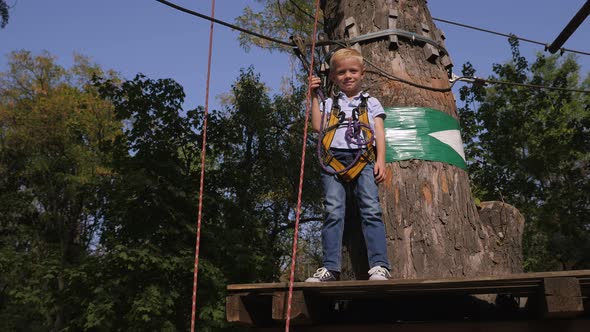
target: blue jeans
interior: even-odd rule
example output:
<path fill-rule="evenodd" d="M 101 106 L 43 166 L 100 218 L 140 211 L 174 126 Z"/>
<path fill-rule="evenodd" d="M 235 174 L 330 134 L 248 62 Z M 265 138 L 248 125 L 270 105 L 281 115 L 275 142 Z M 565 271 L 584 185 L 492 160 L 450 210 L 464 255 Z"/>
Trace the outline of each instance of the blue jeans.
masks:
<path fill-rule="evenodd" d="M 341 272 L 341 264 L 342 244 L 345 219 L 347 192 L 358 202 L 362 229 L 367 248 L 369 267 L 381 266 L 390 269 L 388 261 L 385 228 L 382 218 L 382 212 L 378 195 L 378 187 L 375 181 L 373 171 L 373 164 L 368 163 L 355 180 L 348 182 L 343 181 L 338 175 L 332 175 L 322 170 L 321 176 L 324 192 L 325 219 L 322 229 L 323 265 L 329 270 Z M 351 164 L 356 155 L 355 150 L 332 150 L 333 156 L 345 165 Z"/>

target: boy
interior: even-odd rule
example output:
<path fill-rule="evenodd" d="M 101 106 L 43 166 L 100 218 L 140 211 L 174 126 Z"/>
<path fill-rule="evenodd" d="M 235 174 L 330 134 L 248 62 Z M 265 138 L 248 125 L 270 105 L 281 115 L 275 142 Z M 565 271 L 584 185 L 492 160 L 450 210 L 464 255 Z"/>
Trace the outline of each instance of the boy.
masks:
<path fill-rule="evenodd" d="M 378 183 L 383 182 L 385 175 L 385 141 L 383 120 L 385 116 L 383 108 L 377 99 L 361 92 L 361 85 L 365 72 L 362 55 L 357 50 L 345 48 L 335 52 L 330 59 L 330 78 L 340 89 L 339 94 L 333 98 L 327 99 L 322 111 L 315 90 L 320 86 L 321 80 L 314 76 L 309 84 L 312 91 L 312 128 L 319 132 L 323 112 L 327 112 L 326 117 L 330 115 L 333 103 L 340 106 L 340 121 L 330 145 L 329 153 L 345 166 L 350 165 L 358 154 L 358 149 L 367 149 L 367 147 L 354 145 L 347 136 L 348 122 L 356 120 L 354 113 L 358 114 L 358 107 L 365 101 L 369 117 L 369 124 L 374 133 L 376 152 L 375 163 L 367 163 L 357 176 L 346 179 L 340 174 L 331 174 L 322 169 L 321 178 L 323 187 L 326 218 L 322 228 L 323 267 L 317 270 L 313 277 L 308 278 L 305 282 L 321 282 L 338 280 L 341 268 L 341 253 L 347 191 L 352 192 L 353 198 L 358 201 L 363 232 L 367 246 L 369 265 L 369 280 L 387 280 L 390 275 L 386 243 L 385 229 L 378 197 Z"/>

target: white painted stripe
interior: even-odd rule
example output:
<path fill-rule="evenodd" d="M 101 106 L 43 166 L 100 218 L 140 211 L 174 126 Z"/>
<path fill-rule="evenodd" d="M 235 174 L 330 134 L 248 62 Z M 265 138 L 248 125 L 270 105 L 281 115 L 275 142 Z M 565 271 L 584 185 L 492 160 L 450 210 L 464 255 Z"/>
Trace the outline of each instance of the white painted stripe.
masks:
<path fill-rule="evenodd" d="M 429 134 L 428 135 L 433 137 L 442 142 L 450 146 L 454 150 L 465 160 L 466 160 L 461 137 L 459 130 L 447 130 L 443 131 L 434 132 Z"/>

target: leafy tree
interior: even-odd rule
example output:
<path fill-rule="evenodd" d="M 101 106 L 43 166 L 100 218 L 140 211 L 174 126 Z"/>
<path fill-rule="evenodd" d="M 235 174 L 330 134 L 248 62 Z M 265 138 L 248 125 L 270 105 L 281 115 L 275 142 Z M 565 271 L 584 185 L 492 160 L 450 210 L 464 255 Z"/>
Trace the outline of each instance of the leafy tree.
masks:
<path fill-rule="evenodd" d="M 589 94 L 560 90 L 535 89 L 508 85 L 476 86 L 469 88 L 464 86 L 459 94 L 465 105 L 460 112 L 472 177 L 482 199 L 501 199 L 516 206 L 526 216 L 525 247 L 526 270 L 543 270 L 588 268 L 590 264 L 590 237 L 588 219 L 590 211 L 590 201 L 585 193 L 590 187 L 590 144 L 590 111 L 588 107 L 590 100 Z M 520 54 L 517 40 L 510 40 L 512 51 L 512 61 L 501 65 L 497 63 L 493 68 L 495 75 L 490 79 L 568 89 L 589 89 L 590 77 L 581 82 L 580 68 L 573 57 L 546 56 L 539 54 L 531 66 Z M 469 64 L 464 67 L 463 75 L 470 76 L 475 72 Z"/>
<path fill-rule="evenodd" d="M 199 173 L 202 109 L 183 112 L 181 106 L 185 97 L 182 87 L 170 79 L 153 80 L 139 75 L 120 85 L 107 80 L 97 80 L 97 84 L 103 96 L 114 104 L 118 119 L 126 124 L 125 130 L 109 148 L 113 153 L 113 176 L 103 192 L 107 200 L 101 242 L 107 263 L 99 273 L 107 279 L 95 289 L 98 296 L 92 301 L 93 315 L 88 318 L 88 327 L 127 330 L 186 330 L 190 321 L 194 243 Z M 200 267 L 198 300 L 199 328 L 206 330 L 224 325 L 224 289 L 226 285 L 225 268 L 230 269 L 230 262 L 219 259 L 224 246 L 224 234 L 220 232 L 219 206 L 210 196 L 217 186 L 216 180 L 207 174 Z"/>
<path fill-rule="evenodd" d="M 66 326 L 66 321 L 80 315 L 80 304 L 86 293 L 86 272 L 83 264 L 93 251 L 102 214 L 102 203 L 97 191 L 104 175 L 110 171 L 106 166 L 111 156 L 101 150 L 101 146 L 113 138 L 120 127 L 114 119 L 112 107 L 98 96 L 96 89 L 88 83 L 92 75 L 107 75 L 83 57 L 76 55 L 74 67 L 67 69 L 59 66 L 48 53 L 34 56 L 28 51 L 12 52 L 8 60 L 8 70 L 0 75 L 0 262 L 3 272 L 0 276 L 0 325 L 3 330 L 60 330 Z"/>
<path fill-rule="evenodd" d="M 214 157 L 221 162 L 213 173 L 222 180 L 222 195 L 226 196 L 223 218 L 231 235 L 227 237 L 234 245 L 229 247 L 228 257 L 240 257 L 246 253 L 255 253 L 253 262 L 240 258 L 230 282 L 259 281 L 277 280 L 289 260 L 298 189 L 304 116 L 302 110 L 305 88 L 293 89 L 294 93 L 275 97 L 272 102 L 266 94 L 266 88 L 251 68 L 242 71 L 238 80 L 232 87 L 233 103 L 224 112 L 215 114 L 211 127 L 212 132 L 210 144 Z M 314 142 L 310 135 L 305 161 L 308 166 L 305 173 L 303 199 L 301 220 L 319 220 L 319 175 Z M 245 242 L 238 240 L 244 236 L 250 240 Z"/>
<path fill-rule="evenodd" d="M 292 93 L 276 96 L 271 99 L 267 94 L 267 88 L 251 67 L 242 71 L 231 89 L 230 103 L 222 111 L 213 111 L 210 117 L 208 132 L 208 168 L 206 172 L 206 181 L 212 190 L 207 193 L 204 211 L 208 211 L 208 229 L 215 232 L 218 240 L 203 240 L 205 252 L 216 257 L 215 261 L 223 262 L 224 284 L 277 281 L 285 272 L 290 262 L 292 240 L 299 181 L 304 117 L 302 106 L 306 89 L 291 87 Z M 308 139 L 306 158 L 305 187 L 302 199 L 302 222 L 319 220 L 319 179 L 314 140 L 310 135 Z"/>
<path fill-rule="evenodd" d="M 78 55 L 73 68 L 62 68 L 47 52 L 37 57 L 23 51 L 11 54 L 8 71 L 0 75 L 0 263 L 4 272 L 0 277 L 0 323 L 3 330 L 103 330 L 107 331 L 186 330 L 189 325 L 194 245 L 203 117 L 202 108 L 184 112 L 181 107 L 185 95 L 181 86 L 169 79 L 152 80 L 141 75 L 124 82 Z M 209 121 L 198 302 L 199 330 L 211 330 L 225 328 L 225 288 L 228 283 L 275 281 L 284 273 L 289 261 L 297 196 L 303 125 L 302 103 L 305 91 L 293 88 L 294 94 L 270 98 L 259 76 L 251 68 L 243 71 L 232 87 L 230 102 L 223 110 L 211 112 Z M 304 191 L 302 221 L 317 220 L 319 199 L 313 140 L 309 137 L 307 156 L 306 185 L 313 189 Z"/>
<path fill-rule="evenodd" d="M 247 5 L 243 11 L 243 15 L 236 19 L 236 23 L 240 26 L 273 38 L 281 40 L 288 40 L 290 36 L 296 35 L 309 36 L 313 30 L 314 17 L 309 14 L 315 11 L 314 4 L 315 2 L 303 0 L 257 0 L 265 5 L 261 11 L 256 11 Z M 239 40 L 242 47 L 247 51 L 253 45 L 272 51 L 292 52 L 290 48 L 256 37 L 244 33 L 240 33 Z"/>
<path fill-rule="evenodd" d="M 182 88 L 171 80 L 152 80 L 140 75 L 120 85 L 104 79 L 96 82 L 103 96 L 114 104 L 118 119 L 126 124 L 125 130 L 107 150 L 113 153 L 112 176 L 104 190 L 106 200 L 101 242 L 105 263 L 97 274 L 104 281 L 96 286 L 86 327 L 91 328 L 134 330 L 184 330 L 188 328 L 194 248 L 194 225 L 196 217 L 203 112 L 201 108 L 184 113 L 181 108 L 184 96 Z M 278 97 L 271 101 L 266 88 L 251 68 L 243 72 L 232 87 L 231 102 L 223 111 L 212 111 L 209 117 L 206 171 L 200 258 L 198 304 L 199 328 L 207 330 L 225 326 L 225 287 L 229 283 L 278 280 L 290 251 L 293 209 L 296 202 L 301 142 L 301 135 L 292 135 L 293 131 L 302 132 L 301 103 L 303 90 L 288 98 Z M 304 198 L 306 210 L 304 216 L 315 215 L 317 202 L 311 190 Z"/>

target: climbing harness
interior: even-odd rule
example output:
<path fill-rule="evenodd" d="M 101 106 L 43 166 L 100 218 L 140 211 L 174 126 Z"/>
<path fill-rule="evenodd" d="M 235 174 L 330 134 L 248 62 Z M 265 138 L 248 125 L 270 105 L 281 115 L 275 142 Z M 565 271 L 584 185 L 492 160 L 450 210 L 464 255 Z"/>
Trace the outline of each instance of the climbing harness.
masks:
<path fill-rule="evenodd" d="M 322 128 L 325 122 L 325 112 L 323 112 L 320 130 L 320 135 L 318 147 L 318 157 L 323 168 L 327 173 L 339 175 L 344 181 L 349 182 L 355 179 L 368 163 L 373 163 L 375 160 L 375 150 L 373 145 L 374 139 L 374 132 L 370 126 L 367 102 L 369 95 L 365 93 L 360 94 L 361 101 L 358 107 L 354 108 L 350 117 L 348 119 L 340 107 L 336 96 L 329 114 L 326 129 Z M 345 139 L 347 143 L 352 149 L 356 149 L 357 153 L 353 162 L 346 166 L 334 157 L 331 151 L 331 145 L 337 130 L 346 126 Z"/>

